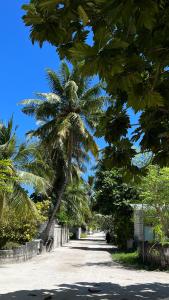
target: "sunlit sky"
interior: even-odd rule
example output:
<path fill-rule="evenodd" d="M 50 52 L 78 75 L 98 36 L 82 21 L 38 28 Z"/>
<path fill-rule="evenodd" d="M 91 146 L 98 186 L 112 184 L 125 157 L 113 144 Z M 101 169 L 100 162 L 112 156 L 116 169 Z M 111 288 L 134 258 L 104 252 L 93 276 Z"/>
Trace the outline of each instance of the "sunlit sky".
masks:
<path fill-rule="evenodd" d="M 18 126 L 17 132 L 18 136 L 22 142 L 25 138 L 25 133 L 35 127 L 35 121 L 21 112 L 21 108 L 18 104 L 21 100 L 29 98 L 34 98 L 34 92 L 48 92 L 49 90 L 48 84 L 45 75 L 45 68 L 51 68 L 55 70 L 59 69 L 60 62 L 59 58 L 54 47 L 50 46 L 48 43 L 44 44 L 43 48 L 39 48 L 38 44 L 32 45 L 32 44 L 29 38 L 29 28 L 25 27 L 22 18 L 23 12 L 20 6 L 30 1 L 24 0 L 18 0 L 16 1 L 9 1 L 2 1 L 1 6 L 1 16 L 0 20 L 1 36 L 0 58 L 1 60 L 0 76 L 1 88 L 1 99 L 0 120 L 6 122 L 7 122 L 12 115 L 14 116 L 14 124 Z M 103 148 L 105 144 L 102 138 L 98 142 L 100 148 Z M 135 118 L 131 113 L 131 116 L 134 120 Z"/>

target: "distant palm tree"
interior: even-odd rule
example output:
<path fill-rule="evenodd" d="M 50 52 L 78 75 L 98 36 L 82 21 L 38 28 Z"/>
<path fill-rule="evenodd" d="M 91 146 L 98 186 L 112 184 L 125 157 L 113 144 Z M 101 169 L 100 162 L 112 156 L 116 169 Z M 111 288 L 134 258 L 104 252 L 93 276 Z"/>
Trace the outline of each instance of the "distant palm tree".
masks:
<path fill-rule="evenodd" d="M 9 205 L 16 208 L 14 209 L 20 214 L 24 213 L 24 214 L 32 212 L 32 216 L 36 214 L 35 208 L 33 203 L 29 197 L 22 184 L 30 185 L 39 190 L 44 192 L 49 185 L 48 181 L 42 176 L 42 172 L 44 175 L 45 167 L 44 162 L 40 160 L 40 156 L 38 152 L 35 144 L 30 144 L 27 146 L 23 143 L 18 145 L 17 141 L 15 129 L 13 129 L 13 119 L 11 118 L 6 127 L 2 122 L 0 125 L 0 164 L 1 168 L 0 177 L 0 217 L 3 212 L 4 205 Z M 39 166 L 41 169 L 41 173 L 39 176 Z"/>
<path fill-rule="evenodd" d="M 65 190 L 61 207 L 61 212 L 63 211 L 64 213 L 67 217 L 70 224 L 75 226 L 80 225 L 78 226 L 84 225 L 89 218 L 91 218 L 91 211 L 89 205 L 90 205 L 89 200 L 88 191 L 88 187 L 84 180 L 80 180 L 79 182 L 73 182 L 68 185 Z"/>
<path fill-rule="evenodd" d="M 89 79 L 84 79 L 79 75 L 77 66 L 71 72 L 66 63 L 62 63 L 61 68 L 59 73 L 56 73 L 50 69 L 47 70 L 47 76 L 52 92 L 50 93 L 38 93 L 37 96 L 41 99 L 28 99 L 21 102 L 24 106 L 22 110 L 25 114 L 34 116 L 40 125 L 38 129 L 28 132 L 29 136 L 38 137 L 41 141 L 46 150 L 46 156 L 51 160 L 55 174 L 53 182 L 52 196 L 54 203 L 54 208 L 46 229 L 46 234 L 44 239 L 47 239 L 51 226 L 61 202 L 62 195 L 68 182 L 72 180 L 72 174 L 74 170 L 83 166 L 83 162 L 88 159 L 88 154 L 89 150 L 96 158 L 98 154 L 98 148 L 92 134 L 96 126 L 100 114 L 104 99 L 101 95 L 101 85 L 97 84 L 91 87 Z"/>

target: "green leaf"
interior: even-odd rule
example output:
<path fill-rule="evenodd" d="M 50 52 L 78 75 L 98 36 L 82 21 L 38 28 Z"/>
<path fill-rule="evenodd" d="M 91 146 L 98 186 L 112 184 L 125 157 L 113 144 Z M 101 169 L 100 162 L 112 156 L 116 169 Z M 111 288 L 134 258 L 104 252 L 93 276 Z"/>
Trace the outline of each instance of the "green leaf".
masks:
<path fill-rule="evenodd" d="M 143 103 L 149 107 L 158 105 L 156 106 L 163 106 L 164 104 L 164 100 L 160 93 L 159 93 L 155 91 L 149 91 L 145 96 L 143 101 L 145 102 Z"/>
<path fill-rule="evenodd" d="M 96 55 L 97 53 L 96 49 L 95 49 L 90 46 L 86 44 L 78 43 L 76 43 L 75 46 L 70 49 L 69 50 L 70 54 L 71 54 L 73 59 L 76 59 L 83 60 L 85 56 L 89 56 Z"/>
<path fill-rule="evenodd" d="M 127 48 L 129 45 L 129 43 L 120 39 L 116 38 L 115 38 L 113 39 L 112 39 L 108 46 L 108 48 L 114 49 L 119 48 Z"/>
<path fill-rule="evenodd" d="M 45 9 L 49 10 L 55 8 L 56 8 L 57 3 L 58 4 L 62 4 L 64 2 L 60 0 L 41 0 L 41 4 L 40 2 L 39 6 L 41 9 Z"/>
<path fill-rule="evenodd" d="M 84 9 L 80 4 L 78 7 L 78 12 L 79 16 L 83 22 L 83 25 L 86 26 L 88 24 L 89 20 L 89 18 Z"/>

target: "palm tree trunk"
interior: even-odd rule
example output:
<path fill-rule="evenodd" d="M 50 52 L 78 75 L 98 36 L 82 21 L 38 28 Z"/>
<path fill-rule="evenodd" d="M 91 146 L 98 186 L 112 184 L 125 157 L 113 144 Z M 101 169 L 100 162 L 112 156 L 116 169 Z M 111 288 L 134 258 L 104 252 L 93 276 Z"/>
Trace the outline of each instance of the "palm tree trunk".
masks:
<path fill-rule="evenodd" d="M 52 211 L 51 215 L 49 219 L 46 227 L 42 235 L 42 239 L 43 239 L 45 246 L 50 237 L 50 234 L 51 228 L 55 219 L 56 219 L 56 214 L 58 211 L 59 210 L 62 199 L 63 194 L 65 190 L 68 179 L 67 171 L 65 165 L 65 164 L 62 160 L 62 164 L 60 164 L 60 170 L 59 175 L 60 176 L 56 177 L 53 187 L 51 195 L 53 197 L 54 207 Z"/>
<path fill-rule="evenodd" d="M 57 213 L 60 207 L 61 202 L 64 191 L 66 186 L 67 181 L 66 177 L 63 182 L 62 183 L 62 184 L 58 190 L 57 188 L 57 198 L 56 203 L 54 207 L 51 215 L 49 219 L 46 227 L 44 232 L 43 233 L 43 239 L 45 245 L 49 239 L 50 235 L 51 228 L 56 217 L 56 213 Z"/>

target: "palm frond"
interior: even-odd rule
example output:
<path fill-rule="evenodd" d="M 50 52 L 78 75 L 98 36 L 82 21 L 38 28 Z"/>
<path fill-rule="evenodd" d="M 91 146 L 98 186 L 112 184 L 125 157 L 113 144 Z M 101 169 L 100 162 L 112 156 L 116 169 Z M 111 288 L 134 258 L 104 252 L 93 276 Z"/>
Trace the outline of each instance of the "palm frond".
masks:
<path fill-rule="evenodd" d="M 61 100 L 59 96 L 60 95 L 58 95 L 55 93 L 37 93 L 37 96 L 41 97 L 45 100 L 47 100 L 47 102 L 51 103 L 51 104 L 60 102 Z"/>
<path fill-rule="evenodd" d="M 90 88 L 86 91 L 84 93 L 81 98 L 84 99 L 89 99 L 94 97 L 95 99 L 100 96 L 101 91 L 102 87 L 100 83 L 97 84 Z"/>
<path fill-rule="evenodd" d="M 63 94 L 63 90 L 64 90 L 62 86 L 61 82 L 58 75 L 51 69 L 47 69 L 47 77 L 49 84 L 50 87 L 52 91 L 60 96 Z"/>
<path fill-rule="evenodd" d="M 38 106 L 36 105 L 41 105 L 43 101 L 42 99 L 26 99 L 22 100 L 20 103 L 19 101 L 19 105 L 31 105 L 32 106 L 33 105 Z M 38 93 L 37 94 L 38 96 Z"/>
<path fill-rule="evenodd" d="M 84 147 L 87 150 L 85 151 L 90 151 L 93 155 L 94 157 L 98 158 L 99 150 L 97 145 L 93 137 L 87 129 L 85 131 L 86 137 Z"/>
<path fill-rule="evenodd" d="M 66 62 L 62 62 L 60 70 L 60 74 L 63 81 L 64 86 L 66 83 L 67 82 L 69 81 L 71 73 L 70 75 L 70 73 L 68 65 L 67 66 Z"/>
<path fill-rule="evenodd" d="M 16 213 L 21 216 L 24 214 L 25 217 L 27 215 L 32 216 L 32 218 L 36 218 L 38 217 L 38 213 L 36 209 L 35 205 L 32 201 L 28 196 L 27 192 L 24 189 L 20 184 L 15 183 L 14 185 L 14 189 L 13 193 L 9 199 L 8 197 L 8 205 L 15 209 Z"/>
<path fill-rule="evenodd" d="M 50 186 L 49 182 L 45 179 L 44 178 L 34 174 L 33 173 L 19 170 L 17 170 L 17 174 L 21 181 L 25 184 L 33 186 L 35 188 L 40 192 L 45 193 L 46 193 L 47 188 L 51 187 Z"/>
<path fill-rule="evenodd" d="M 14 161 L 17 163 L 26 163 L 28 160 L 31 154 L 30 150 L 30 146 L 29 148 L 25 143 L 21 143 L 23 144 L 20 144 L 16 153 L 14 157 Z"/>
<path fill-rule="evenodd" d="M 29 131 L 27 134 L 28 137 L 31 138 L 34 136 L 35 137 L 44 137 L 48 135 L 52 132 L 53 128 L 54 126 L 55 128 L 56 121 L 57 120 L 53 119 L 52 120 L 44 124 L 38 128 L 39 129 Z"/>
<path fill-rule="evenodd" d="M 16 139 L 15 134 L 13 137 L 4 144 L 0 145 L 0 157 L 6 159 L 11 158 L 12 156 L 13 154 L 14 156 L 16 144 Z"/>

